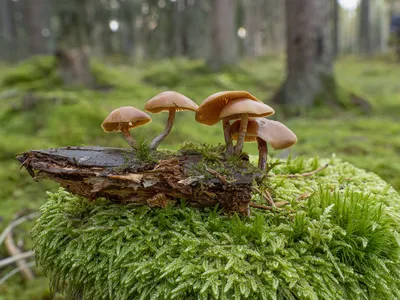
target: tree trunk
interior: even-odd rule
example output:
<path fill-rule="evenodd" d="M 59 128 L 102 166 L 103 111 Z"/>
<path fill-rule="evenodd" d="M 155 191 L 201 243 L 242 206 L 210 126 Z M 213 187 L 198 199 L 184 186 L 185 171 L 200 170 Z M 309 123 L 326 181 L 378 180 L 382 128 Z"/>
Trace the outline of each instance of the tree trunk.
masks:
<path fill-rule="evenodd" d="M 68 86 L 81 85 L 88 87 L 93 87 L 94 79 L 90 67 L 89 59 L 85 53 L 81 48 L 71 48 L 67 50 L 60 49 L 56 51 L 56 55 L 58 66 L 64 85 Z"/>
<path fill-rule="evenodd" d="M 236 18 L 236 0 L 212 0 L 211 22 L 212 33 L 211 57 L 209 60 L 209 64 L 212 69 L 216 71 L 221 69 L 223 66 L 235 64 L 237 56 L 237 47 L 236 24 L 235 20 Z"/>
<path fill-rule="evenodd" d="M 30 52 L 32 55 L 43 54 L 47 54 L 50 52 L 49 43 L 49 35 L 46 36 L 46 31 L 45 29 L 49 30 L 49 24 L 48 15 L 45 10 L 48 9 L 49 4 L 47 0 L 24 0 L 25 12 L 26 29 L 29 45 Z"/>
<path fill-rule="evenodd" d="M 245 6 L 244 27 L 246 30 L 246 36 L 244 40 L 244 47 L 246 56 L 253 57 L 257 56 L 261 54 L 261 43 L 260 36 L 261 22 L 263 2 L 264 1 L 256 0 L 245 1 Z"/>
<path fill-rule="evenodd" d="M 370 0 L 361 0 L 360 7 L 359 30 L 359 48 L 361 53 L 367 55 L 373 54 L 372 53 L 371 28 L 371 9 Z"/>
<path fill-rule="evenodd" d="M 295 0 L 297 1 L 286 0 L 286 13 L 287 59 L 286 63 L 287 77 L 279 92 L 274 96 L 274 101 L 282 105 L 288 110 L 297 111 L 315 105 L 323 92 L 335 88 L 335 80 L 333 76 L 333 67 L 331 45 L 331 31 L 329 19 L 331 17 L 330 10 L 331 5 L 328 0 Z M 325 100 L 335 100 L 322 98 Z"/>
<path fill-rule="evenodd" d="M 195 0 L 187 0 L 187 6 L 185 12 L 185 22 L 187 29 L 187 38 L 188 48 L 187 53 L 189 57 L 194 59 L 199 58 L 205 59 L 209 56 L 210 44 L 210 30 L 209 26 L 204 26 L 204 24 L 209 24 L 211 17 L 210 19 L 208 8 L 208 1 Z"/>
<path fill-rule="evenodd" d="M 279 0 L 264 0 L 263 10 L 265 17 L 265 23 L 263 27 L 264 37 L 262 44 L 264 44 L 265 52 L 275 54 L 281 54 L 284 50 L 286 45 L 285 36 L 285 1 Z"/>
<path fill-rule="evenodd" d="M 338 0 L 333 0 L 333 56 L 336 57 L 339 55 L 339 37 L 340 27 L 339 29 L 340 23 L 340 9 L 339 5 Z"/>
<path fill-rule="evenodd" d="M 219 162 L 225 170 L 229 170 L 229 175 L 223 175 L 209 166 L 200 153 L 196 154 L 192 151 L 167 157 L 157 162 L 142 162 L 133 151 L 126 149 L 95 147 L 68 147 L 44 150 L 35 150 L 17 156 L 18 160 L 22 163 L 34 179 L 48 179 L 58 182 L 63 187 L 72 193 L 92 199 L 104 197 L 119 203 L 135 203 L 139 205 L 148 205 L 152 207 L 165 207 L 169 203 L 174 203 L 175 199 L 185 199 L 187 204 L 200 207 L 213 207 L 218 204 L 226 211 L 248 215 L 253 181 L 260 178 L 261 173 L 255 172 L 247 158 L 234 167 L 222 158 Z"/>
<path fill-rule="evenodd" d="M 74 85 L 81 85 L 91 88 L 94 84 L 94 80 L 89 61 L 83 47 L 90 45 L 90 37 L 93 33 L 89 29 L 89 25 L 90 19 L 87 18 L 87 14 L 85 9 L 67 5 L 63 7 L 58 7 L 58 17 L 60 26 L 57 39 L 57 49 L 55 53 L 63 82 L 65 86 Z M 87 7 L 86 1 L 80 1 L 79 4 Z"/>
<path fill-rule="evenodd" d="M 177 0 L 173 5 L 173 13 L 174 35 L 174 43 L 175 47 L 174 56 L 183 56 L 184 54 L 184 32 L 183 15 L 183 11 L 185 8 L 185 0 Z"/>
<path fill-rule="evenodd" d="M 388 7 L 384 0 L 379 0 L 372 2 L 371 10 L 373 11 L 371 18 L 371 45 L 373 53 L 382 53 L 386 51 L 388 42 L 389 34 L 390 30 L 388 24 L 390 24 Z"/>
<path fill-rule="evenodd" d="M 10 4 L 8 0 L 0 0 L 0 43 L 1 47 L 0 48 L 0 59 L 11 60 L 13 51 L 12 24 L 13 26 L 12 19 L 12 11 L 10 7 Z"/>

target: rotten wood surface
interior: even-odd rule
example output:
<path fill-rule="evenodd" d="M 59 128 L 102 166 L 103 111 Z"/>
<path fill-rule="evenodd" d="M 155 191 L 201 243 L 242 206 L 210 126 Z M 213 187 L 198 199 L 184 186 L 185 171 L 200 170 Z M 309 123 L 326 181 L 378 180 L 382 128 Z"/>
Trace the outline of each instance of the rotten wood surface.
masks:
<path fill-rule="evenodd" d="M 187 204 L 200 207 L 212 207 L 218 204 L 227 212 L 237 212 L 244 215 L 248 215 L 253 181 L 259 174 L 255 174 L 245 167 L 239 167 L 232 170 L 228 179 L 218 172 L 206 166 L 208 174 L 204 175 L 199 174 L 193 175 L 193 168 L 201 162 L 203 157 L 199 154 L 177 155 L 157 162 L 148 163 L 139 161 L 132 150 L 128 149 L 97 147 L 67 147 L 42 150 L 34 150 L 18 155 L 17 158 L 30 174 L 34 180 L 49 179 L 57 182 L 67 190 L 75 194 L 91 199 L 105 197 L 115 202 L 124 203 L 136 203 L 140 205 L 148 205 L 152 207 L 165 207 L 169 202 L 173 202 L 177 199 L 185 199 Z M 223 160 L 221 164 L 227 164 Z"/>

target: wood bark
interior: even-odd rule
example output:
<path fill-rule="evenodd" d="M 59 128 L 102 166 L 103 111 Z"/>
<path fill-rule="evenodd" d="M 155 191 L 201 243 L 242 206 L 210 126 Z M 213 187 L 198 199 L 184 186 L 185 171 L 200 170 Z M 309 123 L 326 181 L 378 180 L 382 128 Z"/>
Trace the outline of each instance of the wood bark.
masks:
<path fill-rule="evenodd" d="M 187 53 L 189 58 L 196 59 L 200 58 L 205 59 L 208 57 L 210 50 L 210 30 L 209 26 L 205 26 L 205 24 L 209 24 L 211 20 L 209 14 L 209 5 L 208 1 L 194 0 L 187 0 L 186 2 L 187 4 L 185 12 L 185 21 L 187 33 Z"/>
<path fill-rule="evenodd" d="M 24 2 L 25 13 L 26 31 L 28 39 L 30 51 L 31 55 L 42 54 L 47 54 L 50 52 L 48 36 L 47 38 L 43 33 L 42 30 L 49 27 L 49 20 L 47 20 L 48 16 L 45 10 L 48 8 L 49 4 L 47 0 L 23 0 Z"/>
<path fill-rule="evenodd" d="M 360 7 L 359 30 L 359 48 L 361 53 L 367 55 L 368 55 L 372 54 L 372 50 L 371 27 L 371 5 L 370 0 L 361 0 Z"/>
<path fill-rule="evenodd" d="M 246 30 L 246 36 L 244 40 L 244 45 L 245 55 L 249 57 L 254 57 L 260 54 L 259 52 L 260 48 L 259 46 L 257 37 L 259 33 L 260 27 L 260 15 L 261 11 L 260 6 L 261 1 L 258 0 L 249 1 L 245 1 L 244 4 L 245 11 L 244 16 L 244 27 Z"/>
<path fill-rule="evenodd" d="M 284 6 L 279 1 L 273 0 L 248 0 L 244 2 L 244 27 L 246 30 L 246 36 L 244 40 L 244 48 L 246 56 L 253 57 L 259 56 L 268 52 L 276 54 L 283 49 L 282 45 L 284 44 L 284 31 L 280 30 L 284 27 L 284 18 L 281 14 L 281 8 Z"/>
<path fill-rule="evenodd" d="M 340 19 L 340 8 L 338 0 L 333 0 L 333 56 L 336 58 L 339 54 L 339 45 Z"/>
<path fill-rule="evenodd" d="M 183 22 L 183 15 L 184 17 L 183 11 L 185 8 L 185 0 L 177 0 L 173 5 L 173 9 L 174 41 L 175 47 L 174 52 L 174 56 L 182 56 L 185 54 L 184 35 L 184 30 L 185 30 Z"/>
<path fill-rule="evenodd" d="M 148 205 L 152 207 L 164 207 L 175 199 L 185 199 L 187 204 L 199 207 L 212 207 L 218 204 L 227 212 L 235 212 L 248 216 L 253 180 L 262 175 L 249 169 L 250 164 L 237 167 L 229 178 L 210 168 L 205 165 L 207 173 L 201 175 L 193 173 L 194 168 L 202 163 L 202 156 L 198 154 L 183 154 L 171 157 L 157 162 L 147 163 L 139 161 L 133 151 L 127 149 L 94 147 L 68 147 L 44 150 L 34 150 L 17 156 L 17 158 L 25 167 L 34 180 L 49 179 L 58 182 L 63 187 L 72 193 L 92 199 L 104 197 L 119 203 L 136 203 L 140 205 Z M 221 160 L 222 165 L 227 163 Z"/>
<path fill-rule="evenodd" d="M 7 60 L 11 60 L 13 51 L 13 38 L 12 33 L 13 29 L 12 14 L 10 3 L 8 0 L 0 0 L 0 46 L 1 44 L 0 51 L 0 58 Z"/>
<path fill-rule="evenodd" d="M 223 66 L 235 64 L 237 56 L 237 44 L 236 21 L 235 23 L 236 15 L 236 0 L 212 0 L 211 23 L 211 57 L 209 60 L 210 67 L 214 70 L 220 70 Z"/>
<path fill-rule="evenodd" d="M 90 6 L 88 2 L 79 0 L 69 1 L 64 0 L 59 2 L 57 6 L 56 12 L 60 26 L 56 42 L 57 46 L 56 55 L 60 72 L 64 85 L 82 85 L 88 87 L 93 87 L 94 81 L 93 75 L 90 67 L 89 60 L 83 48 L 89 45 L 92 34 L 91 26 L 90 22 L 93 21 L 94 16 L 87 13 Z M 78 7 L 82 4 L 82 8 Z"/>
<path fill-rule="evenodd" d="M 89 60 L 87 56 L 82 48 L 78 47 L 79 48 L 65 49 L 67 50 L 60 49 L 56 51 L 56 55 L 58 66 L 64 85 L 68 86 L 73 85 L 83 85 L 87 87 L 93 87 L 94 81 L 93 75 L 91 71 Z"/>
<path fill-rule="evenodd" d="M 279 53 L 280 54 L 285 51 L 286 42 L 285 39 L 285 1 L 279 0 L 265 0 L 262 7 L 263 15 L 265 15 L 265 22 L 262 29 L 263 40 L 261 41 L 265 52 L 275 54 Z"/>
<path fill-rule="evenodd" d="M 318 96 L 325 90 L 334 88 L 335 82 L 333 75 L 333 60 L 330 22 L 328 22 L 331 16 L 330 8 L 331 6 L 328 0 L 295 0 L 297 1 L 286 0 L 286 15 L 287 59 L 286 63 L 287 75 L 286 80 L 279 91 L 274 97 L 274 101 L 284 106 L 290 110 L 299 110 L 313 106 L 316 102 Z"/>

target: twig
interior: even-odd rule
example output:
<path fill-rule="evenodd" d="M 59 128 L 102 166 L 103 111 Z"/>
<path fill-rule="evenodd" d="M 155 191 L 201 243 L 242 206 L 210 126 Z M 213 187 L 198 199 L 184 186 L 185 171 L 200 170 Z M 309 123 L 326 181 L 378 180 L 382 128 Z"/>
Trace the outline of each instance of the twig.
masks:
<path fill-rule="evenodd" d="M 39 216 L 40 214 L 39 212 L 35 212 L 17 219 L 10 223 L 5 229 L 0 236 L 0 246 L 1 246 L 8 234 L 17 226 L 22 223 L 35 218 Z"/>
<path fill-rule="evenodd" d="M 313 194 L 311 193 L 305 193 L 301 195 L 296 198 L 296 201 L 300 201 L 308 198 Z"/>
<path fill-rule="evenodd" d="M 227 184 L 228 182 L 225 176 L 222 175 L 218 172 L 210 168 L 206 167 L 206 169 L 209 173 L 213 175 L 218 179 L 224 184 Z"/>
<path fill-rule="evenodd" d="M 277 202 L 276 201 L 275 206 L 279 208 L 286 205 L 290 203 L 291 202 L 285 201 L 279 201 L 281 202 Z"/>
<path fill-rule="evenodd" d="M 272 198 L 271 193 L 270 195 L 269 191 L 265 190 L 262 192 L 261 191 L 259 188 L 255 187 L 254 188 L 258 193 L 264 197 L 268 204 L 272 206 L 276 204 L 275 203 L 273 199 Z"/>
<path fill-rule="evenodd" d="M 34 255 L 34 251 L 28 251 L 11 257 L 5 258 L 7 259 L 0 260 L 0 268 L 7 266 L 22 259 L 27 259 L 25 258 L 33 257 Z"/>
<path fill-rule="evenodd" d="M 263 193 L 264 197 L 266 198 L 268 203 L 273 206 L 275 205 L 275 203 L 272 197 L 272 196 L 268 190 L 264 190 Z"/>
<path fill-rule="evenodd" d="M 19 270 L 20 270 L 21 274 L 25 281 L 29 281 L 34 279 L 34 274 L 27 264 L 26 265 L 26 260 L 22 259 L 16 262 L 17 265 Z M 5 240 L 5 245 L 7 250 L 12 257 L 22 253 L 20 249 L 14 243 L 12 231 L 10 231 Z"/>
<path fill-rule="evenodd" d="M 273 208 L 272 206 L 268 206 L 257 204 L 253 202 L 250 202 L 249 205 L 250 207 L 254 207 L 255 208 L 267 210 L 271 211 Z"/>
<path fill-rule="evenodd" d="M 288 178 L 305 177 L 310 176 L 319 172 L 323 170 L 329 166 L 329 164 L 327 164 L 317 169 L 310 172 L 305 173 L 301 174 L 286 174 L 268 175 L 270 177 L 283 177 Z"/>
<path fill-rule="evenodd" d="M 0 279 L 0 286 L 7 280 L 14 275 L 20 271 L 20 268 L 15 268 Z M 32 267 L 36 265 L 37 264 L 33 261 L 26 264 L 27 267 Z"/>

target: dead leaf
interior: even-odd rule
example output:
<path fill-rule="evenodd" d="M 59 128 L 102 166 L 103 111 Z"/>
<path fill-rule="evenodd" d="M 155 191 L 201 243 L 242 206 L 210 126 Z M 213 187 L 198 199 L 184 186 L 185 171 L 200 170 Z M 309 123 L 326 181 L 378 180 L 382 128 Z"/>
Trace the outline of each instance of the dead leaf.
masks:
<path fill-rule="evenodd" d="M 303 200 L 308 198 L 313 194 L 308 192 L 306 193 L 305 193 L 296 198 L 296 202 L 297 201 Z"/>

